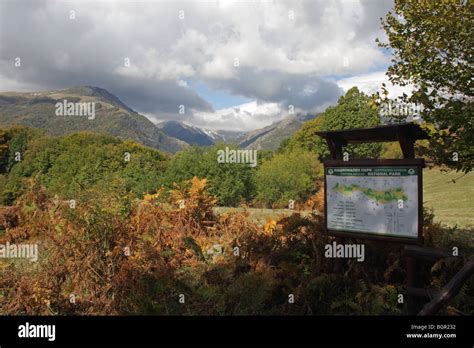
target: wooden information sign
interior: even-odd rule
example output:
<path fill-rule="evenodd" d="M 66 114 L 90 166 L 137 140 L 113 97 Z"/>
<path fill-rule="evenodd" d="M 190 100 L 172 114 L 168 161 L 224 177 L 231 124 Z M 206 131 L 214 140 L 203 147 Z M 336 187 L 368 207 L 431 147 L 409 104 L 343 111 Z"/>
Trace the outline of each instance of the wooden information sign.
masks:
<path fill-rule="evenodd" d="M 427 139 L 427 135 L 418 125 L 410 123 L 363 129 L 356 129 L 337 131 L 321 132 L 317 134 L 326 139 L 333 159 L 324 162 L 325 197 L 325 217 L 327 234 L 335 236 L 398 242 L 409 244 L 422 244 L 422 170 L 425 164 L 423 159 L 414 159 L 414 144 L 417 139 Z M 352 143 L 399 141 L 405 159 L 381 159 L 343 160 L 342 147 Z"/>

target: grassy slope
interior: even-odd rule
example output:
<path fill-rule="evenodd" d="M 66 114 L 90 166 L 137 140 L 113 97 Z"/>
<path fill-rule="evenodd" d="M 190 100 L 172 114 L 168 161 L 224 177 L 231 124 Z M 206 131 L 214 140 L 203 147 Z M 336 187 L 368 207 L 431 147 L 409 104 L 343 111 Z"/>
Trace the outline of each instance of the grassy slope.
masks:
<path fill-rule="evenodd" d="M 438 169 L 426 169 L 423 176 L 424 182 L 424 205 L 428 207 L 434 208 L 435 220 L 451 226 L 456 224 L 462 227 L 474 228 L 474 172 L 471 172 L 464 176 L 460 173 L 451 172 L 447 173 L 443 173 Z"/>
<path fill-rule="evenodd" d="M 179 140 L 166 135 L 144 116 L 134 112 L 113 95 L 102 89 L 91 87 L 78 87 L 59 91 L 28 93 L 20 93 L 10 92 L 0 93 L 0 126 L 8 126 L 14 124 L 19 124 L 31 127 L 45 129 L 50 135 L 64 135 L 80 131 L 88 131 L 113 135 L 125 140 L 130 139 L 150 147 L 173 153 L 182 149 L 186 144 Z M 90 120 L 85 117 L 60 117 L 55 115 L 55 103 L 64 99 L 73 102 L 96 102 L 96 119 Z"/>
<path fill-rule="evenodd" d="M 247 133 L 244 137 L 240 139 L 240 145 L 247 148 L 254 149 L 276 150 L 284 139 L 291 137 L 301 127 L 302 123 L 293 117 L 278 122 L 264 128 Z"/>

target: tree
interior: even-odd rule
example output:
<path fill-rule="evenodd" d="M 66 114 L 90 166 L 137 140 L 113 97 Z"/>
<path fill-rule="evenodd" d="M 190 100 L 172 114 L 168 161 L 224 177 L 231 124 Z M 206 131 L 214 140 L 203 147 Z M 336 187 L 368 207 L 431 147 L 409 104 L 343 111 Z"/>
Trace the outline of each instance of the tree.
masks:
<path fill-rule="evenodd" d="M 300 149 L 296 149 L 285 153 L 275 155 L 272 159 L 267 161 L 260 165 L 255 175 L 256 195 L 257 202 L 263 203 L 271 208 L 272 205 L 287 206 L 290 199 L 295 201 L 305 199 L 316 190 L 315 181 L 322 174 L 321 165 L 317 160 L 313 153 Z"/>
<path fill-rule="evenodd" d="M 400 146 L 398 142 L 388 142 L 383 144 L 383 149 L 380 157 L 382 158 L 389 159 L 401 159 L 403 158 L 403 154 L 401 150 Z M 417 149 L 416 147 L 415 152 L 416 154 L 418 147 Z"/>
<path fill-rule="evenodd" d="M 314 119 L 304 123 L 300 130 L 296 132 L 287 144 L 283 144 L 282 149 L 288 149 L 301 148 L 307 151 L 310 151 L 318 153 L 322 159 L 325 149 L 325 140 L 316 134 L 318 132 L 323 130 L 323 125 L 325 116 L 324 113 Z"/>
<path fill-rule="evenodd" d="M 42 131 L 22 126 L 16 126 L 9 129 L 7 137 L 8 141 L 8 158 L 6 170 L 7 172 L 11 170 L 15 165 L 19 163 L 24 156 L 27 146 L 28 141 L 34 137 L 42 135 L 43 133 Z"/>
<path fill-rule="evenodd" d="M 380 118 L 376 109 L 372 108 L 370 104 L 371 99 L 356 87 L 352 87 L 345 95 L 340 97 L 336 106 L 329 107 L 317 118 L 305 123 L 301 129 L 293 135 L 287 146 L 288 149 L 298 148 L 302 148 L 308 151 L 316 152 L 321 160 L 328 158 L 329 152 L 325 140 L 316 134 L 319 131 L 326 131 L 356 128 L 366 128 L 375 126 L 380 124 Z M 349 145 L 343 149 L 350 154 L 350 158 L 377 158 L 380 154 L 382 148 L 381 144 L 371 143 L 372 144 Z"/>
<path fill-rule="evenodd" d="M 252 176 L 255 170 L 246 163 L 220 163 L 217 161 L 218 155 L 218 151 L 227 147 L 230 149 L 238 149 L 236 145 L 218 144 L 211 147 L 205 148 L 193 146 L 186 149 L 178 153 L 171 159 L 166 172 L 166 182 L 168 187 L 171 188 L 173 183 L 180 183 L 191 179 L 195 176 L 199 178 L 204 178 L 208 179 L 209 187 L 209 193 L 218 197 L 220 205 L 231 206 L 235 206 L 239 204 L 242 199 L 249 201 L 253 196 L 254 192 Z M 260 154 L 259 162 L 263 159 L 269 157 L 267 152 Z"/>
<path fill-rule="evenodd" d="M 403 86 L 411 84 L 416 88 L 411 96 L 403 95 L 400 101 L 424 106 L 421 115 L 431 139 L 427 152 L 437 164 L 444 164 L 454 169 L 466 172 L 472 170 L 474 158 L 473 99 L 473 75 L 474 13 L 471 2 L 457 0 L 439 1 L 395 0 L 395 6 L 381 22 L 388 38 L 388 44 L 377 40 L 379 45 L 393 51 L 392 62 L 387 73 L 392 83 Z"/>
<path fill-rule="evenodd" d="M 162 184 L 168 157 L 159 151 L 130 141 L 123 142 L 113 136 L 82 132 L 60 137 L 51 137 L 33 133 L 37 131 L 26 128 L 8 130 L 12 135 L 9 144 L 10 162 L 9 171 L 3 180 L 0 195 L 0 202 L 11 205 L 27 186 L 27 178 L 37 177 L 40 184 L 45 186 L 52 195 L 56 194 L 65 198 L 76 197 L 84 191 L 97 187 L 105 190 L 120 182 L 127 191 L 133 193 L 139 197 L 145 192 L 158 189 Z M 16 151 L 21 152 L 21 161 L 15 162 L 13 157 Z M 128 153 L 130 158 L 125 158 Z"/>
<path fill-rule="evenodd" d="M 8 162 L 8 135 L 6 131 L 1 129 L 0 130 L 0 173 L 4 173 L 6 171 Z"/>

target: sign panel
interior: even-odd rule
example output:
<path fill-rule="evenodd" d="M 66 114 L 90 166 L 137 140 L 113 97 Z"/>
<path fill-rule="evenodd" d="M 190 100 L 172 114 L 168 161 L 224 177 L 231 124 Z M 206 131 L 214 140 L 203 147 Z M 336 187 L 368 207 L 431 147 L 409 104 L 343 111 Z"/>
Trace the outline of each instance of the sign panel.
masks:
<path fill-rule="evenodd" d="M 416 241 L 419 237 L 420 226 L 421 196 L 421 165 L 351 165 L 349 161 L 345 164 L 335 166 L 325 165 L 326 209 L 326 227 L 329 232 L 345 232 L 350 233 L 357 237 L 367 235 L 408 239 Z"/>

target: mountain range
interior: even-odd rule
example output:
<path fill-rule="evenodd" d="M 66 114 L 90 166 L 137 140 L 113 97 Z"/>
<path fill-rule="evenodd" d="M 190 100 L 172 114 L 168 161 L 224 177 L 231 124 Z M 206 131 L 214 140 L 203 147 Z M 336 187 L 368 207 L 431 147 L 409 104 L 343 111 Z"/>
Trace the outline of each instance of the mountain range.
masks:
<path fill-rule="evenodd" d="M 299 129 L 301 125 L 309 117 L 300 115 L 286 118 L 261 129 L 245 132 L 206 129 L 193 126 L 177 121 L 166 121 L 156 124 L 126 105 L 117 97 L 103 88 L 87 86 L 82 86 L 52 91 L 32 92 L 6 92 L 0 93 L 0 126 L 21 125 L 43 129 L 52 135 L 62 135 L 80 131 L 89 131 L 110 134 L 122 139 L 130 139 L 151 147 L 167 152 L 174 153 L 190 145 L 209 146 L 219 142 L 235 143 L 244 148 L 276 150 L 282 140 L 289 137 Z M 95 103 L 95 117 L 69 117 L 56 115 L 56 103 L 63 103 L 65 99 L 69 103 Z"/>
<path fill-rule="evenodd" d="M 151 147 L 173 153 L 188 145 L 184 142 L 168 136 L 157 128 L 149 119 L 131 109 L 112 94 L 101 88 L 85 86 L 53 91 L 27 93 L 9 92 L 0 94 L 0 126 L 7 126 L 15 124 L 44 129 L 48 133 L 52 135 L 63 135 L 80 131 L 87 131 L 110 134 L 125 140 L 130 139 Z M 63 103 L 64 99 L 69 103 L 78 103 L 95 102 L 95 116 L 93 120 L 86 117 L 56 116 L 56 103 Z"/>
<path fill-rule="evenodd" d="M 157 124 L 157 127 L 169 136 L 179 139 L 191 145 L 208 146 L 212 145 L 218 142 L 235 142 L 246 133 L 245 132 L 217 130 L 218 131 L 198 127 L 186 124 L 187 123 L 176 121 L 165 121 Z"/>

